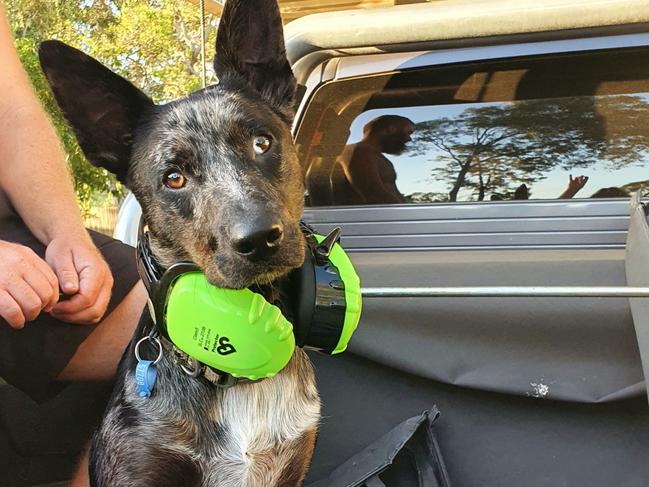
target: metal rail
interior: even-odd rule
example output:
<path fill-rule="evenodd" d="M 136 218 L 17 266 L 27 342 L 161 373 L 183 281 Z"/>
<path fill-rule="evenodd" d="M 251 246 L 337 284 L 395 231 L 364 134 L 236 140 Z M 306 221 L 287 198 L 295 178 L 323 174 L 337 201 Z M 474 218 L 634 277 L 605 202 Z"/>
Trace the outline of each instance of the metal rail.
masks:
<path fill-rule="evenodd" d="M 201 84 L 202 88 L 206 88 L 206 22 L 205 18 L 206 14 L 205 7 L 205 0 L 200 0 L 200 12 L 201 20 L 200 25 L 201 47 Z"/>
<path fill-rule="evenodd" d="M 473 298 L 492 297 L 512 297 L 516 298 L 531 297 L 560 297 L 621 298 L 640 298 L 649 297 L 649 287 L 609 287 L 601 286 L 591 287 L 569 286 L 548 287 L 544 286 L 521 287 L 501 286 L 493 287 L 408 287 L 362 288 L 361 292 L 364 298 L 425 297 L 469 297 Z"/>

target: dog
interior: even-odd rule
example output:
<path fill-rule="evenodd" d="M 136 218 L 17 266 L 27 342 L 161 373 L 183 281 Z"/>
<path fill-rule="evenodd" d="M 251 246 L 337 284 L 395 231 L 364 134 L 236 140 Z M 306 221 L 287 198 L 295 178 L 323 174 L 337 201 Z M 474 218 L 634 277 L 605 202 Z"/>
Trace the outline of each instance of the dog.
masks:
<path fill-rule="evenodd" d="M 304 200 L 303 176 L 291 135 L 296 82 L 287 59 L 280 13 L 276 0 L 227 0 L 219 27 L 214 65 L 220 83 L 165 105 L 156 105 L 143 92 L 84 53 L 56 41 L 46 41 L 39 49 L 41 65 L 56 99 L 90 163 L 110 171 L 133 192 L 141 206 L 148 230 L 151 253 L 164 269 L 180 261 L 192 261 L 201 268 L 211 285 L 237 289 L 255 285 L 265 293 L 305 259 L 305 243 L 299 226 Z M 139 397 L 135 381 L 135 342 L 153 322 L 145 309 L 139 327 L 120 364 L 114 390 L 102 422 L 93 438 L 90 453 L 90 484 L 99 487 L 176 487 L 180 486 L 265 487 L 301 485 L 311 460 L 320 414 L 320 402 L 310 361 L 302 350 L 297 348 L 288 365 L 273 378 L 222 388 L 186 374 L 166 352 L 157 366 L 158 379 L 152 397 Z"/>

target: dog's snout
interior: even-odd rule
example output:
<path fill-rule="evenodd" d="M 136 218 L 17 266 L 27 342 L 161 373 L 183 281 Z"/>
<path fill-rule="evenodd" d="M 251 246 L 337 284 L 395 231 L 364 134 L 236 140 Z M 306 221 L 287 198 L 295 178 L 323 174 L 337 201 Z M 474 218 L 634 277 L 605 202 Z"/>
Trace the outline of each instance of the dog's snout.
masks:
<path fill-rule="evenodd" d="M 258 260 L 270 257 L 278 251 L 284 236 L 284 229 L 281 223 L 270 221 L 258 220 L 256 221 L 236 224 L 232 229 L 231 233 L 230 242 L 233 249 L 239 254 L 251 260 Z"/>

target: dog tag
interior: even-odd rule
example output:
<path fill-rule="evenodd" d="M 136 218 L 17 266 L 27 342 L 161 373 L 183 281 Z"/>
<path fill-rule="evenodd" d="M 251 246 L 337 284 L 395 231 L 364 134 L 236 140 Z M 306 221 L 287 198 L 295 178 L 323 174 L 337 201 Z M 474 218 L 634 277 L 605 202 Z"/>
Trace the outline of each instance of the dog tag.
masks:
<path fill-rule="evenodd" d="M 140 397 L 150 397 L 156 381 L 157 375 L 157 368 L 153 361 L 139 360 L 136 369 L 135 373 L 137 386 Z"/>

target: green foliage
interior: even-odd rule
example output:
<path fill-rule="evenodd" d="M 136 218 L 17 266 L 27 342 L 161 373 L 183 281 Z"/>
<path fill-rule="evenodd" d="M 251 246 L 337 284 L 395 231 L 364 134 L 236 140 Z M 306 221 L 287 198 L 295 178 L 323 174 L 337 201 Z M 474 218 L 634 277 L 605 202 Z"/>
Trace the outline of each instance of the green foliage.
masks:
<path fill-rule="evenodd" d="M 86 215 L 90 212 L 94 199 L 101 193 L 107 193 L 117 196 L 121 193 L 121 187 L 108 172 L 102 169 L 92 167 L 86 160 L 77 143 L 74 135 L 61 114 L 44 77 L 41 72 L 36 53 L 36 43 L 33 39 L 23 38 L 16 40 L 16 47 L 26 70 L 45 109 L 49 113 L 67 154 L 68 162 L 74 177 L 75 190 L 82 212 Z"/>
<path fill-rule="evenodd" d="M 5 0 L 18 53 L 40 99 L 50 115 L 64 146 L 74 178 L 76 192 L 82 210 L 87 214 L 94 203 L 104 195 L 120 196 L 124 189 L 107 171 L 92 167 L 85 159 L 72 132 L 59 111 L 40 69 L 36 51 L 39 42 L 48 39 L 57 39 L 82 50 L 100 61 L 144 90 L 157 102 L 165 102 L 185 95 L 200 88 L 201 70 L 200 13 L 196 7 L 186 2 L 146 0 Z M 208 60 L 213 57 L 217 23 L 211 16 L 207 20 Z M 214 79 L 208 61 L 208 84 Z"/>

